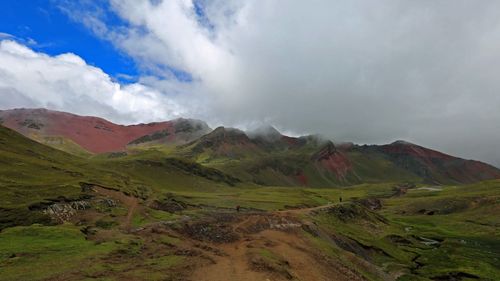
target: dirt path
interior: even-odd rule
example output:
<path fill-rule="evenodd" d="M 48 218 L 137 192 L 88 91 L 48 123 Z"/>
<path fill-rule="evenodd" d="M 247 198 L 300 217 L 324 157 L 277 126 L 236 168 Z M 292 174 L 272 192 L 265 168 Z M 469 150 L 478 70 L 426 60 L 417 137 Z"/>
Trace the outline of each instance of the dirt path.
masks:
<path fill-rule="evenodd" d="M 122 227 L 125 229 L 130 230 L 133 216 L 137 209 L 139 204 L 139 200 L 135 197 L 126 195 L 122 192 L 104 188 L 99 186 L 94 186 L 92 189 L 99 194 L 113 199 L 119 201 L 126 206 L 128 210 L 125 219 L 122 223 Z"/>
<path fill-rule="evenodd" d="M 243 242 L 241 243 L 234 243 L 226 245 L 220 245 L 218 248 L 227 256 L 221 257 L 214 257 L 214 264 L 198 268 L 190 279 L 192 280 L 206 281 L 221 280 L 238 280 L 243 281 L 266 280 L 268 275 L 263 272 L 259 272 L 250 270 L 249 267 L 246 254 L 248 243 Z"/>
<path fill-rule="evenodd" d="M 138 201 L 136 198 L 134 201 L 130 202 L 130 203 L 128 206 L 128 211 L 124 225 L 125 228 L 129 229 L 131 228 L 131 224 L 133 217 L 134 213 L 135 213 L 138 206 Z"/>
<path fill-rule="evenodd" d="M 313 281 L 360 280 L 365 280 L 338 261 L 327 257 L 305 237 L 302 228 L 304 224 L 308 224 L 303 215 L 319 210 L 331 207 L 333 205 L 326 205 L 310 208 L 261 213 L 243 213 L 233 214 L 237 219 L 227 221 L 228 228 L 238 235 L 236 241 L 228 243 L 219 243 L 202 240 L 201 244 L 206 245 L 201 247 L 198 241 L 185 237 L 183 246 L 187 253 L 204 252 L 199 258 L 192 260 L 193 265 L 189 271 L 182 270 L 178 272 L 193 281 L 259 281 L 281 281 L 290 280 Z M 94 186 L 93 190 L 100 195 L 119 201 L 128 208 L 127 215 L 122 220 L 121 225 L 123 229 L 130 230 L 133 217 L 139 207 L 139 200 L 122 192 Z M 208 224 L 212 227 L 217 228 L 216 224 Z M 144 233 L 152 233 L 146 229 Z M 186 235 L 181 232 L 180 236 Z"/>
<path fill-rule="evenodd" d="M 233 229 L 242 237 L 236 242 L 224 244 L 214 244 L 210 246 L 221 250 L 224 255 L 215 255 L 211 257 L 214 263 L 209 265 L 198 267 L 191 276 L 191 280 L 207 281 L 246 280 L 278 281 L 287 280 L 317 281 L 354 280 L 364 280 L 343 265 L 336 261 L 327 258 L 304 237 L 301 230 L 302 224 L 297 214 L 305 213 L 330 206 L 317 207 L 299 210 L 281 211 L 257 215 L 243 215 L 244 218 L 233 225 Z"/>
<path fill-rule="evenodd" d="M 330 203 L 332 204 L 323 205 L 314 207 L 306 208 L 290 209 L 288 210 L 276 211 L 273 213 L 290 214 L 307 214 L 311 212 L 329 208 L 335 205 L 336 204 Z"/>

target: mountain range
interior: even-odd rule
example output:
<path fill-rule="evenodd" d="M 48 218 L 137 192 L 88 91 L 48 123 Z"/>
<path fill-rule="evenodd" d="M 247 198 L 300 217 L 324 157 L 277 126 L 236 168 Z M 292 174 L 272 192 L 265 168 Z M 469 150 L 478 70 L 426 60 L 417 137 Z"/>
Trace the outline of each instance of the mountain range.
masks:
<path fill-rule="evenodd" d="M 238 180 L 262 185 L 285 186 L 311 186 L 315 187 L 342 186 L 363 183 L 390 182 L 408 182 L 434 184 L 460 184 L 500 178 L 500 169 L 479 161 L 462 159 L 404 141 L 398 141 L 383 145 L 358 145 L 350 143 L 336 144 L 331 141 L 316 135 L 293 137 L 284 135 L 270 126 L 247 132 L 234 128 L 219 127 L 212 130 L 204 121 L 190 119 L 178 119 L 153 123 L 124 126 L 113 123 L 99 117 L 83 116 L 44 109 L 14 109 L 0 111 L 0 124 L 36 141 L 84 158 L 101 157 L 132 157 L 136 159 L 175 158 L 218 170 Z"/>

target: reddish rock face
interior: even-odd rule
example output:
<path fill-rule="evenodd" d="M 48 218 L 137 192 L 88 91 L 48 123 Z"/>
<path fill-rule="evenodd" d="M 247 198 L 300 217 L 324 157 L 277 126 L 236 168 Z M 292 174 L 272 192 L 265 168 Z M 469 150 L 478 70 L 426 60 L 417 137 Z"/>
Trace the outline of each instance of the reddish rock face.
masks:
<path fill-rule="evenodd" d="M 432 165 L 433 163 L 433 159 L 447 160 L 451 160 L 455 158 L 455 157 L 433 150 L 429 149 L 410 143 L 402 141 L 396 141 L 396 142 L 386 145 L 381 146 L 384 152 L 390 154 L 402 154 L 420 159 L 426 163 Z"/>
<path fill-rule="evenodd" d="M 399 165 L 419 175 L 439 183 L 439 178 L 444 178 L 453 180 L 460 183 L 471 183 L 483 180 L 500 178 L 500 170 L 488 164 L 477 161 L 463 159 L 449 155 L 410 143 L 402 141 L 397 141 L 387 145 L 380 146 L 381 151 L 389 156 Z"/>
<path fill-rule="evenodd" d="M 0 111 L 0 117 L 3 125 L 19 132 L 29 137 L 33 135 L 48 136 L 61 136 L 72 140 L 88 151 L 95 153 L 101 153 L 125 150 L 128 143 L 140 137 L 158 131 L 167 130 L 171 133 L 171 137 L 175 135 L 174 125 L 175 121 L 160 122 L 154 123 L 125 126 L 115 124 L 100 118 L 82 116 L 61 112 L 42 109 L 15 109 L 11 110 Z"/>
<path fill-rule="evenodd" d="M 335 174 L 336 174 L 337 178 L 341 180 L 344 180 L 348 173 L 352 170 L 352 166 L 351 163 L 348 158 L 344 155 L 338 152 L 336 153 L 331 155 L 327 158 L 321 160 L 320 163 L 325 167 Z"/>
<path fill-rule="evenodd" d="M 335 146 L 332 142 L 328 142 L 327 144 L 322 147 L 319 151 L 312 156 L 312 159 L 328 170 L 332 172 L 336 175 L 338 179 L 343 180 L 352 169 L 352 165 L 350 161 L 344 154 L 337 150 Z"/>

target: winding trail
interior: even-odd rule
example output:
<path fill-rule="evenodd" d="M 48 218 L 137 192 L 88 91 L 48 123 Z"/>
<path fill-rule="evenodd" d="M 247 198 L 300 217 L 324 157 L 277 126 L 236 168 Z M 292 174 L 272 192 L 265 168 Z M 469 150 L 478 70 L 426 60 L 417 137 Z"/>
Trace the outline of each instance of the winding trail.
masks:
<path fill-rule="evenodd" d="M 271 212 L 274 213 L 293 214 L 308 214 L 314 211 L 316 211 L 330 208 L 331 207 L 335 206 L 335 204 L 331 203 L 330 204 L 317 206 L 316 207 L 302 208 L 292 209 L 277 211 Z"/>
<path fill-rule="evenodd" d="M 129 230 L 131 229 L 133 217 L 139 205 L 139 200 L 135 197 L 131 196 L 127 196 L 127 195 L 120 191 L 113 190 L 104 188 L 99 186 L 92 186 L 93 191 L 99 194 L 113 199 L 119 201 L 127 207 L 127 214 L 124 221 L 121 224 L 124 229 Z"/>

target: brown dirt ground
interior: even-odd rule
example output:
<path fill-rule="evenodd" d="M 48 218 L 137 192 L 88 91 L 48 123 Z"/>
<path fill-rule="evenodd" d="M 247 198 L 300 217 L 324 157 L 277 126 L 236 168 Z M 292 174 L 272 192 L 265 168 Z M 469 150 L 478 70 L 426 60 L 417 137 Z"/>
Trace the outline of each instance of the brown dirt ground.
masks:
<path fill-rule="evenodd" d="M 119 218 L 121 230 L 141 237 L 144 242 L 140 255 L 133 258 L 116 255 L 110 256 L 100 262 L 115 263 L 136 264 L 135 269 L 140 265 L 142 259 L 160 257 L 164 255 L 179 255 L 185 257 L 185 263 L 165 272 L 165 280 L 218 281 L 254 281 L 258 280 L 267 281 L 297 280 L 308 281 L 365 280 L 363 277 L 340 262 L 325 255 L 306 238 L 302 229 L 304 225 L 309 223 L 303 218 L 309 213 L 329 206 L 270 212 L 240 212 L 228 211 L 216 212 L 211 216 L 182 223 L 176 227 L 155 223 L 136 230 L 131 228 L 131 222 L 135 212 L 139 212 L 144 208 L 137 198 L 128 196 L 121 192 L 96 186 L 94 190 L 99 196 L 108 197 L 121 202 L 128 210 L 126 216 Z M 149 278 L 131 277 L 126 270 L 122 272 L 102 272 L 98 277 L 115 277 L 121 280 L 145 280 Z M 111 240 L 118 230 L 101 231 L 92 239 Z M 165 235 L 178 237 L 181 242 L 175 245 L 163 244 L 159 242 Z M 73 274 L 59 280 L 69 280 L 81 275 L 78 271 Z M 140 268 L 146 272 L 148 268 Z M 193 227 L 187 227 L 190 223 Z"/>
<path fill-rule="evenodd" d="M 312 208 L 308 209 L 255 215 L 243 215 L 242 220 L 233 224 L 234 230 L 242 237 L 236 242 L 212 245 L 222 251 L 223 255 L 212 256 L 213 264 L 197 267 L 191 276 L 189 280 L 208 281 L 240 280 L 244 281 L 257 280 L 270 281 L 293 280 L 311 281 L 362 280 L 357 274 L 340 263 L 328 258 L 310 244 L 302 235 L 300 220 L 293 215 L 306 213 L 319 208 Z M 271 260 L 264 258 L 269 255 L 273 256 Z M 267 253 L 262 258 L 262 252 Z"/>

